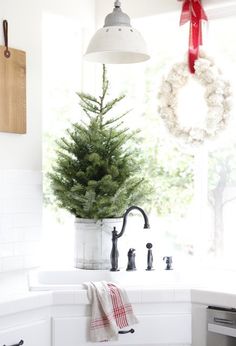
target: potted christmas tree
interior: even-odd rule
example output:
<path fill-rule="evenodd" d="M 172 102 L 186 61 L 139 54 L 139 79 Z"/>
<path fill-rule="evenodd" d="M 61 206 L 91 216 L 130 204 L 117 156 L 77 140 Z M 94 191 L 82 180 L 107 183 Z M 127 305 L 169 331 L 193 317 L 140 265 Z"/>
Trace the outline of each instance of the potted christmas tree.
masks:
<path fill-rule="evenodd" d="M 132 144 L 135 134 L 123 126 L 123 118 L 127 113 L 117 116 L 109 116 L 113 109 L 124 97 L 123 95 L 110 101 L 106 101 L 109 84 L 107 79 L 105 66 L 103 66 L 102 93 L 98 98 L 84 93 L 78 93 L 80 104 L 87 118 L 84 122 L 75 123 L 67 131 L 67 135 L 58 141 L 57 159 L 49 175 L 53 192 L 56 198 L 58 206 L 67 210 L 75 216 L 76 241 L 75 252 L 75 267 L 86 269 L 106 269 L 110 268 L 111 233 L 115 225 L 119 231 L 121 227 L 121 217 L 128 206 L 139 203 L 143 197 L 143 184 L 139 174 L 140 168 L 139 154 Z"/>

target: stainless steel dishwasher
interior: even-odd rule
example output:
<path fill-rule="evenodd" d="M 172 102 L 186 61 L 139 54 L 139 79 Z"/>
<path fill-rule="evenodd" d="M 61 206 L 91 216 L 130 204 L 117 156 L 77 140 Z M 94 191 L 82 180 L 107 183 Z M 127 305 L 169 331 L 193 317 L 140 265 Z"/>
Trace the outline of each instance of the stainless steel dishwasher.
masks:
<path fill-rule="evenodd" d="M 236 309 L 230 309 L 217 307 L 209 306 L 207 310 L 208 331 L 207 334 L 207 346 L 236 346 Z"/>

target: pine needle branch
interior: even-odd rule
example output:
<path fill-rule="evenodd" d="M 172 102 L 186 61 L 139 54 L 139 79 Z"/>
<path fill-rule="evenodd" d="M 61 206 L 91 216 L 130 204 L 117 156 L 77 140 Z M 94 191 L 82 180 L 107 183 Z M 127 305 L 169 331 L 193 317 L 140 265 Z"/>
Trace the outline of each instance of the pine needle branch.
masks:
<path fill-rule="evenodd" d="M 128 111 L 127 111 L 120 116 L 116 117 L 117 118 L 112 118 L 109 120 L 105 122 L 104 123 L 103 125 L 104 127 L 112 124 L 118 121 L 126 116 L 130 111 L 129 109 Z"/>
<path fill-rule="evenodd" d="M 90 101 L 91 102 L 97 103 L 99 106 L 100 104 L 99 100 L 95 97 L 92 96 L 92 95 L 82 92 L 77 92 L 76 94 L 78 95 L 81 100 L 81 101 L 86 100 Z"/>
<path fill-rule="evenodd" d="M 113 107 L 123 99 L 124 99 L 125 95 L 120 95 L 119 97 L 114 99 L 106 104 L 102 109 L 102 114 L 104 115 L 110 111 Z"/>

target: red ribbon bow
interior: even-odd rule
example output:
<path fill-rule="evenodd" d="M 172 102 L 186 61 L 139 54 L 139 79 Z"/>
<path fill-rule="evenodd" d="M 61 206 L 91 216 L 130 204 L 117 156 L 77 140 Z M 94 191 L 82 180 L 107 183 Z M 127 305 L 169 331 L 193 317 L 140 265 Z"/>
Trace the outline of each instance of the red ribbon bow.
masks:
<path fill-rule="evenodd" d="M 201 4 L 201 0 L 184 0 L 180 21 L 180 25 L 183 25 L 190 21 L 189 45 L 188 60 L 190 72 L 193 73 L 195 72 L 194 65 L 196 59 L 198 59 L 199 53 L 199 46 L 202 45 L 202 25 L 201 20 L 208 20 L 207 16 Z"/>

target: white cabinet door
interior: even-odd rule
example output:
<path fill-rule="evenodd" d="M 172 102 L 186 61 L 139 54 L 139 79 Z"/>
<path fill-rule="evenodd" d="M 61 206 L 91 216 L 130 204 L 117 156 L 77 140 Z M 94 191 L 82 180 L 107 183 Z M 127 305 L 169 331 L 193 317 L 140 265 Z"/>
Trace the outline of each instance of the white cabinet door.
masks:
<path fill-rule="evenodd" d="M 131 334 L 119 335 L 119 341 L 104 343 L 107 345 L 164 345 L 191 345 L 191 314 L 159 314 L 161 315 L 143 316 L 139 316 L 139 323 L 133 327 L 135 329 L 135 333 Z M 101 345 L 101 343 L 94 343 L 88 342 L 89 338 L 89 318 L 85 317 L 67 317 L 63 318 L 53 318 L 53 346 L 84 346 Z"/>
<path fill-rule="evenodd" d="M 22 340 L 24 341 L 23 346 L 51 346 L 50 327 L 50 322 L 49 318 L 44 320 L 36 321 L 35 322 L 19 325 L 9 328 L 0 330 L 0 346 L 6 345 L 7 346 L 16 345 Z"/>

